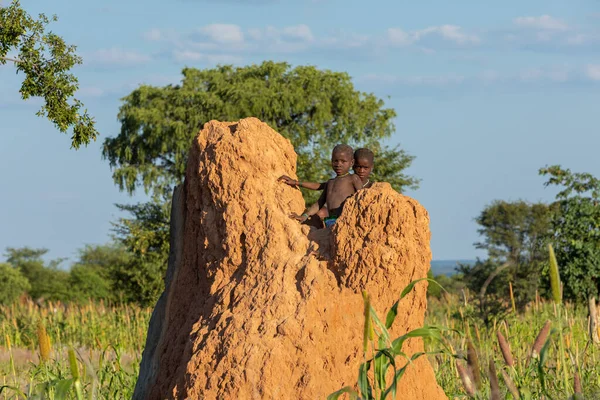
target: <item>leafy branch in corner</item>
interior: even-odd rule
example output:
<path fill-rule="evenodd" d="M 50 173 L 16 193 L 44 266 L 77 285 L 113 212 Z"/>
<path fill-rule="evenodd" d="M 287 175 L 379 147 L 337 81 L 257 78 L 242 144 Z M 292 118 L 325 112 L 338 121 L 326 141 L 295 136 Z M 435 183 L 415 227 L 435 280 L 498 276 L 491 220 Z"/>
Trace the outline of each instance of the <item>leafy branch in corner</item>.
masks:
<path fill-rule="evenodd" d="M 78 79 L 69 71 L 76 65 L 82 63 L 82 59 L 75 54 L 76 47 L 68 44 L 59 36 L 47 30 L 48 23 L 58 20 L 56 16 L 49 18 L 41 13 L 36 20 L 22 9 L 18 0 L 14 0 L 8 7 L 0 7 L 0 66 L 10 62 L 15 66 L 17 74 L 22 72 L 25 76 L 19 91 L 23 100 L 33 97 L 42 97 L 45 103 L 36 115 L 46 117 L 63 133 L 72 128 L 72 147 L 77 149 L 82 145 L 86 145 L 98 136 L 93 118 L 89 116 L 81 101 L 73 97 L 78 87 Z"/>

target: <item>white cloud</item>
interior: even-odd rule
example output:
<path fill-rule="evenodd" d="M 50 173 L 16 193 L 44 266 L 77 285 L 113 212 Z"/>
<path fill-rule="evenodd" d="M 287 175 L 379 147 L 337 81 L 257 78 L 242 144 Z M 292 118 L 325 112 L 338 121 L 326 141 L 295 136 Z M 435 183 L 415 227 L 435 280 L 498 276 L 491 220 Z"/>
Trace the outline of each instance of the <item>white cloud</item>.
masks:
<path fill-rule="evenodd" d="M 468 44 L 476 44 L 481 41 L 479 37 L 475 35 L 469 34 L 464 33 L 460 26 L 452 25 L 441 25 L 443 26 L 430 27 L 420 31 L 417 31 L 417 39 L 431 34 L 438 34 L 443 38 L 461 45 Z"/>
<path fill-rule="evenodd" d="M 369 44 L 371 37 L 367 35 L 362 35 L 353 33 L 341 32 L 337 32 L 336 34 L 331 36 L 325 37 L 319 40 L 320 45 L 326 48 L 345 49 L 352 49 L 361 47 Z"/>
<path fill-rule="evenodd" d="M 288 26 L 281 28 L 277 28 L 272 26 L 268 26 L 264 28 L 251 28 L 247 30 L 248 38 L 255 42 L 272 43 L 282 43 L 287 41 L 302 42 L 311 42 L 315 40 L 315 38 L 310 28 L 304 24 L 299 24 L 301 25 Z"/>
<path fill-rule="evenodd" d="M 416 39 L 414 35 L 406 32 L 400 28 L 389 28 L 387 31 L 387 36 L 390 42 L 395 45 L 404 46 L 408 46 L 414 43 Z"/>
<path fill-rule="evenodd" d="M 389 42 L 394 45 L 403 46 L 409 46 L 419 42 L 427 37 L 436 36 L 459 45 L 477 44 L 481 42 L 481 40 L 477 35 L 465 33 L 460 26 L 452 25 L 443 25 L 439 26 L 434 26 L 423 29 L 410 32 L 405 31 L 400 28 L 389 28 L 387 31 L 387 37 Z"/>
<path fill-rule="evenodd" d="M 244 43 L 244 35 L 240 26 L 233 24 L 211 24 L 203 27 L 199 30 L 202 34 L 206 35 L 209 39 L 217 43 Z"/>
<path fill-rule="evenodd" d="M 94 52 L 87 56 L 84 56 L 84 63 L 87 63 L 95 65 L 106 65 L 129 66 L 146 63 L 150 61 L 151 57 L 133 50 L 125 50 L 118 48 L 112 48 L 108 49 L 101 49 Z"/>
<path fill-rule="evenodd" d="M 531 16 L 523 17 L 518 17 L 513 20 L 515 24 L 522 27 L 554 31 L 565 31 L 569 29 L 568 25 L 560 19 L 555 18 L 548 15 L 543 15 L 535 17 Z"/>
<path fill-rule="evenodd" d="M 285 27 L 283 30 L 283 35 L 290 38 L 295 39 L 306 41 L 313 41 L 314 39 L 313 35 L 310 28 L 307 25 L 301 24 L 300 25 Z"/>
<path fill-rule="evenodd" d="M 595 64 L 597 65 L 588 65 L 585 69 L 585 75 L 590 79 L 594 81 L 600 81 L 600 64 Z"/>

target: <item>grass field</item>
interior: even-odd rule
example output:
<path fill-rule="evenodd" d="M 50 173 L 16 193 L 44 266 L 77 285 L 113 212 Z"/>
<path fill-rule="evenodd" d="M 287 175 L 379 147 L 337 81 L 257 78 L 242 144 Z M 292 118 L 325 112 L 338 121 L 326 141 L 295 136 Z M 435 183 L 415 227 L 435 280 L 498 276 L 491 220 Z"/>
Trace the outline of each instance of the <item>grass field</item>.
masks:
<path fill-rule="evenodd" d="M 151 311 L 133 306 L 110 307 L 100 304 L 79 306 L 59 304 L 49 304 L 41 309 L 31 301 L 0 308 L 0 386 L 5 386 L 0 394 L 0 399 L 35 398 L 36 393 L 42 398 L 58 399 L 69 398 L 96 398 L 107 399 L 128 398 L 132 395 Z M 511 398 L 508 388 L 511 382 L 517 387 L 521 398 L 567 399 L 574 394 L 576 388 L 575 375 L 579 377 L 580 384 L 585 399 L 600 398 L 600 379 L 596 365 L 600 357 L 598 348 L 588 344 L 586 311 L 569 306 L 558 308 L 552 304 L 539 302 L 520 315 L 512 314 L 488 327 L 480 326 L 470 316 L 472 302 L 450 296 L 444 302 L 434 301 L 430 303 L 426 324 L 448 327 L 464 334 L 449 331 L 445 336 L 447 345 L 454 354 L 466 356 L 470 346 L 469 363 L 445 353 L 430 356 L 438 381 L 450 398 L 468 398 L 466 387 L 475 398 L 490 399 L 489 361 L 493 360 L 499 382 L 500 399 Z M 550 321 L 547 339 L 536 345 L 537 356 L 531 357 L 535 341 L 546 321 Z M 498 340 L 498 330 L 509 344 L 513 365 L 502 352 Z M 467 379 L 466 386 L 458 372 L 462 370 L 470 371 L 462 376 Z M 428 350 L 433 350 L 440 343 L 427 343 Z M 470 390 L 478 386 L 481 381 L 480 389 L 474 394 Z"/>
<path fill-rule="evenodd" d="M 456 298 L 444 303 L 436 302 L 430 305 L 426 322 L 455 329 L 465 334 L 450 334 L 450 341 L 454 352 L 468 358 L 469 341 L 476 353 L 481 379 L 481 389 L 472 397 L 486 399 L 491 398 L 490 381 L 490 361 L 493 362 L 498 381 L 500 398 L 513 398 L 509 389 L 511 383 L 517 387 L 519 397 L 525 399 L 567 399 L 572 397 L 576 390 L 582 394 L 574 398 L 600 399 L 600 378 L 598 364 L 600 353 L 598 346 L 589 343 L 587 309 L 582 307 L 576 308 L 570 305 L 564 307 L 548 302 L 536 302 L 522 314 L 511 313 L 501 320 L 496 320 L 488 327 L 478 324 L 472 319 L 467 317 L 472 311 L 472 301 L 461 301 Z M 438 382 L 444 389 L 449 398 L 466 396 L 465 387 L 458 370 L 462 368 L 468 370 L 474 360 L 461 360 L 445 355 L 431 358 Z M 499 342 L 505 340 L 503 347 Z M 467 377 L 473 379 L 473 373 Z"/>

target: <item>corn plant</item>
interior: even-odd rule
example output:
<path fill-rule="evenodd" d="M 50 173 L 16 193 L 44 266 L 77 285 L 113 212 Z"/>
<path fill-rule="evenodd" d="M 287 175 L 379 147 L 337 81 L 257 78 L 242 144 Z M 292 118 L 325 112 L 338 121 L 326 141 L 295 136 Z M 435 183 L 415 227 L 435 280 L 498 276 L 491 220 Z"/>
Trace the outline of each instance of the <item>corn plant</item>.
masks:
<path fill-rule="evenodd" d="M 348 394 L 352 400 L 384 400 L 388 398 L 396 398 L 398 382 L 414 361 L 423 356 L 443 353 L 452 354 L 442 334 L 449 329 L 433 325 L 420 327 L 392 340 L 389 331 L 392 326 L 397 315 L 399 302 L 411 292 L 416 284 L 422 281 L 436 282 L 431 279 L 423 278 L 412 281 L 401 293 L 400 297 L 392 306 L 386 316 L 385 323 L 383 323 L 371 305 L 370 296 L 363 291 L 364 310 L 363 361 L 359 367 L 357 387 L 360 391 L 356 392 L 350 385 L 333 393 L 326 398 L 330 400 L 336 400 L 344 394 Z M 442 345 L 443 349 L 430 352 L 418 352 L 409 356 L 402 350 L 405 342 L 411 338 L 420 338 L 432 340 Z M 391 382 L 387 383 L 386 376 L 391 367 L 393 371 Z"/>

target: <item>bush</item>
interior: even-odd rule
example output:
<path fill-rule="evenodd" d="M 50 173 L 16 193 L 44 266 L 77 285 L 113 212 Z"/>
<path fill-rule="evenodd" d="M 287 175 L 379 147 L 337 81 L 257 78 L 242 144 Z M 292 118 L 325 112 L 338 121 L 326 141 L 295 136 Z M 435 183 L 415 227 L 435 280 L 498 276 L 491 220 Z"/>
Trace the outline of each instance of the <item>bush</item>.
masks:
<path fill-rule="evenodd" d="M 72 289 L 71 296 L 71 300 L 78 302 L 86 302 L 90 300 L 111 300 L 114 296 L 112 297 L 110 281 L 103 276 L 102 271 L 92 266 L 80 265 L 75 265 L 71 270 L 69 278 L 69 285 Z"/>
<path fill-rule="evenodd" d="M 31 286 L 26 278 L 22 275 L 20 271 L 8 264 L 4 263 L 0 263 L 0 304 L 5 305 L 10 304 L 17 300 L 20 295 L 29 290 L 30 290 Z"/>

